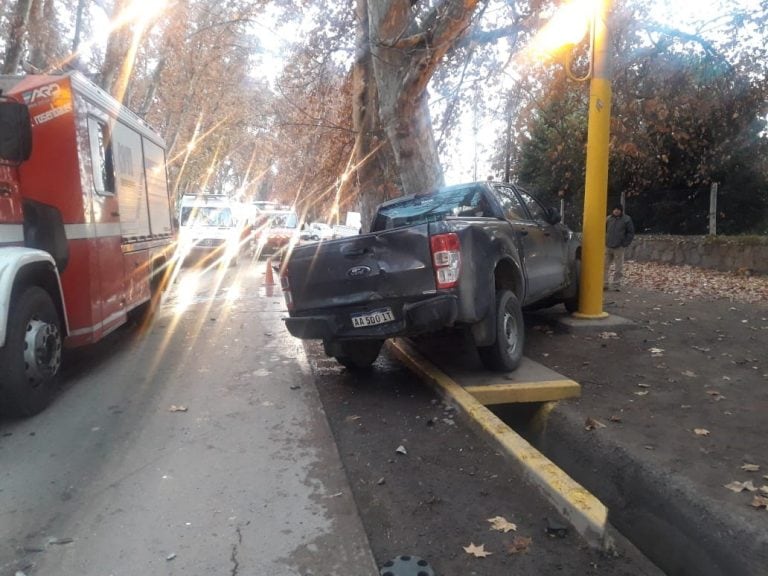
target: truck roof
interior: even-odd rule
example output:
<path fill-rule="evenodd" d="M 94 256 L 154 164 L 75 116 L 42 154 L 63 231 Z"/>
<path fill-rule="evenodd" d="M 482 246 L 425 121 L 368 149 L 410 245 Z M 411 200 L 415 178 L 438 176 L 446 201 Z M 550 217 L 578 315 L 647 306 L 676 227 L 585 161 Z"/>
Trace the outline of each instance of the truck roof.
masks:
<path fill-rule="evenodd" d="M 68 80 L 73 90 L 78 94 L 116 117 L 123 123 L 164 149 L 166 148 L 164 139 L 145 121 L 136 114 L 121 104 L 108 93 L 77 71 L 72 71 L 54 75 L 0 75 L 0 89 L 4 95 L 15 96 L 28 105 L 27 96 L 34 90 L 59 81 Z"/>

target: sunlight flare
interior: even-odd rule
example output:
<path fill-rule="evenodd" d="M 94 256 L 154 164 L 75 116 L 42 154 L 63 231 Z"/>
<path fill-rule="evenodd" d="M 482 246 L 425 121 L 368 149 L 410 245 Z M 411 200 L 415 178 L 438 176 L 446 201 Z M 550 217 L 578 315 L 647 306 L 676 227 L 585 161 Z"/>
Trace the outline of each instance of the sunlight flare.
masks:
<path fill-rule="evenodd" d="M 534 56 L 540 58 L 550 57 L 560 49 L 566 46 L 576 44 L 582 40 L 589 29 L 596 7 L 596 0 L 574 0 L 562 5 L 559 9 L 545 25 L 535 36 L 528 47 L 528 51 Z"/>

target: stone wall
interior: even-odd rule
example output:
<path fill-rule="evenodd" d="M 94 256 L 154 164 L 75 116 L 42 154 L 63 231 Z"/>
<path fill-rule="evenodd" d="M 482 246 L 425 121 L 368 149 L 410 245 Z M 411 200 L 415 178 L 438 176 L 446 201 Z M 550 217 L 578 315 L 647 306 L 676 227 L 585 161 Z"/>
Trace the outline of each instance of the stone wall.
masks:
<path fill-rule="evenodd" d="M 680 236 L 636 235 L 635 240 L 626 253 L 626 258 L 641 261 L 651 261 L 679 265 L 688 265 L 725 271 L 742 271 L 749 270 L 754 273 L 768 274 L 768 236 L 719 236 L 715 237 L 703 236 Z"/>

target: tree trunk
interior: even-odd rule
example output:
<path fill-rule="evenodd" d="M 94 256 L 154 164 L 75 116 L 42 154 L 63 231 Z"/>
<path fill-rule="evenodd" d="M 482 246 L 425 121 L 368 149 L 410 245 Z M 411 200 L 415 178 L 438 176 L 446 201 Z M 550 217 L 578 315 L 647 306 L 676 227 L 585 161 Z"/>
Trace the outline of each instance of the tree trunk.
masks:
<path fill-rule="evenodd" d="M 438 65 L 447 52 L 465 33 L 478 0 L 440 0 L 419 26 L 413 18 L 410 0 L 377 0 L 368 4 L 369 43 L 373 57 L 373 66 L 379 101 L 380 122 L 394 152 L 403 191 L 407 194 L 428 192 L 444 184 L 444 179 L 435 142 L 428 105 L 427 86 Z"/>
<path fill-rule="evenodd" d="M 114 30 L 113 30 L 108 39 L 104 60 L 102 67 L 100 84 L 102 88 L 111 94 L 115 95 L 113 91 L 117 83 L 119 74 L 123 65 L 123 61 L 130 45 L 131 33 L 130 26 L 124 25 Z M 132 0 L 116 0 L 111 16 L 113 19 L 121 14 L 130 4 Z"/>
<path fill-rule="evenodd" d="M 7 42 L 3 66 L 1 70 L 3 74 L 16 74 L 20 65 L 24 46 L 24 42 L 28 24 L 32 4 L 32 0 L 18 0 L 12 16 L 10 27 L 10 33 Z"/>
<path fill-rule="evenodd" d="M 392 153 L 381 127 L 377 89 L 374 74 L 367 15 L 368 9 L 367 0 L 358 0 L 356 5 L 357 17 L 357 49 L 356 58 L 352 73 L 352 91 L 353 127 L 356 137 L 353 157 L 355 165 L 355 182 L 359 197 L 359 206 L 364 231 L 368 233 L 376 206 L 388 198 L 396 195 L 398 188 L 393 181 L 389 166 Z"/>

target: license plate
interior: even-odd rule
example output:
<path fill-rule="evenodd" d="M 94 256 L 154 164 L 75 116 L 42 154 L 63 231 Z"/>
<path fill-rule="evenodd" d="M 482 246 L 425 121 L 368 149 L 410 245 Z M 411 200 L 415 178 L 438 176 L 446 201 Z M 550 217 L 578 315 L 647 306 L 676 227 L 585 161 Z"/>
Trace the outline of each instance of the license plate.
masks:
<path fill-rule="evenodd" d="M 394 321 L 395 318 L 390 308 L 385 308 L 362 314 L 352 315 L 351 318 L 353 327 L 358 328 L 367 327 L 386 323 Z"/>

